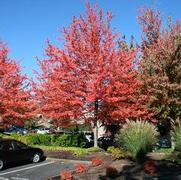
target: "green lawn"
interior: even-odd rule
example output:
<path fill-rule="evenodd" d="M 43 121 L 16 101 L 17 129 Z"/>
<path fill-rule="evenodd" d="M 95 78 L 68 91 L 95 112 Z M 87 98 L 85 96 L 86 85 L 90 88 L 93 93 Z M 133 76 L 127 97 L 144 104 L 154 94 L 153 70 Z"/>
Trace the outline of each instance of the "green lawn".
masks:
<path fill-rule="evenodd" d="M 70 152 L 75 155 L 78 156 L 80 156 L 88 154 L 92 152 L 98 152 L 102 150 L 99 148 L 92 147 L 90 148 L 86 148 L 72 147 L 68 147 L 52 146 L 43 146 L 37 145 L 32 147 L 36 147 L 40 148 L 45 151 L 66 151 Z"/>
<path fill-rule="evenodd" d="M 174 152 L 174 149 L 172 148 L 162 148 L 154 150 L 154 152 L 161 153 L 163 153 L 170 154 Z"/>

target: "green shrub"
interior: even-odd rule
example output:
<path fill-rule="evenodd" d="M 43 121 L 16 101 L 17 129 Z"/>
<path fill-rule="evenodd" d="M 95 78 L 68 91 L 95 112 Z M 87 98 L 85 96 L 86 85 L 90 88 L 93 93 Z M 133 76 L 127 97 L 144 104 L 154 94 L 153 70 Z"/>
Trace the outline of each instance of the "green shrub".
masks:
<path fill-rule="evenodd" d="M 61 135 L 51 135 L 51 145 L 55 145 L 57 140 L 60 136 Z"/>
<path fill-rule="evenodd" d="M 181 121 L 175 121 L 177 122 L 173 124 L 173 129 L 171 133 L 175 144 L 175 150 L 181 151 Z"/>
<path fill-rule="evenodd" d="M 51 145 L 51 136 L 46 134 L 39 134 L 38 137 L 40 145 L 48 145 L 46 146 Z"/>
<path fill-rule="evenodd" d="M 27 135 L 25 136 L 26 142 L 26 144 L 31 145 L 39 145 L 40 143 L 39 136 L 37 135 L 33 135 L 29 134 L 31 135 Z"/>
<path fill-rule="evenodd" d="M 22 136 L 24 135 L 16 134 L 12 134 L 8 137 L 19 141 L 20 141 L 26 144 L 26 137 Z"/>
<path fill-rule="evenodd" d="M 22 142 L 28 145 L 36 145 L 53 146 L 70 147 L 84 147 L 85 143 L 85 139 L 83 134 L 79 134 L 63 135 L 59 136 L 55 135 L 41 134 L 29 134 L 25 135 L 13 134 L 9 136 L 8 137 Z M 0 137 L 4 137 L 3 135 L 1 136 L 0 134 Z"/>
<path fill-rule="evenodd" d="M 120 148 L 116 148 L 112 146 L 110 146 L 109 148 L 108 146 L 107 152 L 113 154 L 111 155 L 117 159 L 121 159 L 127 157 L 127 153 L 124 149 Z"/>
<path fill-rule="evenodd" d="M 78 147 L 79 145 L 79 139 L 78 141 L 79 137 L 79 134 L 76 134 L 70 137 L 71 142 L 71 146 L 74 147 Z"/>
<path fill-rule="evenodd" d="M 137 160 L 141 160 L 147 152 L 151 151 L 154 144 L 156 143 L 157 139 L 157 133 L 156 129 L 154 125 L 146 121 L 136 120 L 138 121 L 133 121 L 127 120 L 120 131 L 119 135 L 117 137 L 118 143 L 120 143 L 122 147 L 123 147 L 129 152 L 133 159 Z"/>
<path fill-rule="evenodd" d="M 63 135 L 62 135 L 56 139 L 55 144 L 56 146 L 69 147 L 84 147 L 85 143 L 85 139 L 83 135 L 81 134 L 73 134 L 69 135 L 65 134 Z"/>
<path fill-rule="evenodd" d="M 67 147 L 68 142 L 67 144 L 68 136 L 70 135 L 62 135 L 56 139 L 55 144 L 57 146 Z"/>
<path fill-rule="evenodd" d="M 84 147 L 86 143 L 85 141 L 85 137 L 84 134 L 78 134 L 77 138 L 78 140 L 78 146 L 76 147 Z"/>
<path fill-rule="evenodd" d="M 3 138 L 4 136 L 4 135 L 0 133 L 0 138 Z"/>
<path fill-rule="evenodd" d="M 19 141 L 20 141 L 28 145 L 51 145 L 52 141 L 52 139 L 51 135 L 35 134 L 20 135 L 18 134 L 12 134 L 8 137 Z"/>

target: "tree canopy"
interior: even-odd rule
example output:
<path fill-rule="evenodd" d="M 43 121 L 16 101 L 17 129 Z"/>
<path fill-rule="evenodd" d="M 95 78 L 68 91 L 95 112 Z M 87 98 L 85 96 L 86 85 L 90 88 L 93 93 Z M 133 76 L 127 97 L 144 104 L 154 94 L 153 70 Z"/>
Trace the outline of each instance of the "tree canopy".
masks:
<path fill-rule="evenodd" d="M 40 83 L 36 89 L 37 97 L 41 103 L 41 109 L 46 115 L 58 120 L 61 124 L 67 124 L 67 119 L 70 122 L 74 121 L 82 117 L 86 118 L 88 113 L 94 115 L 88 117 L 95 121 L 95 119 L 108 123 L 116 121 L 120 123 L 126 119 L 124 118 L 144 118 L 149 117 L 149 113 L 143 103 L 147 96 L 141 97 L 138 92 L 141 86 L 141 82 L 137 78 L 137 73 L 134 67 L 134 61 L 136 50 L 125 51 L 124 49 L 118 48 L 118 34 L 111 29 L 111 23 L 112 15 L 107 12 L 105 17 L 103 16 L 103 12 L 96 6 L 91 7 L 88 2 L 86 6 L 87 9 L 86 14 L 82 15 L 78 18 L 74 17 L 72 22 L 68 28 L 64 28 L 63 32 L 64 45 L 63 49 L 48 42 L 48 48 L 46 49 L 47 59 L 39 61 L 40 66 L 42 70 L 42 74 L 39 74 Z"/>
<path fill-rule="evenodd" d="M 174 25 L 168 17 L 168 26 L 164 27 L 162 24 L 162 18 L 159 11 L 153 9 L 147 8 L 142 10 L 140 16 L 138 17 L 140 24 L 142 28 L 142 44 L 141 48 L 142 56 L 140 71 L 141 78 L 144 84 L 143 92 L 150 95 L 149 102 L 149 107 L 155 114 L 155 118 L 159 120 L 174 120 L 181 117 L 181 21 L 179 21 Z"/>
<path fill-rule="evenodd" d="M 31 101 L 30 91 L 26 89 L 25 82 L 27 78 L 25 76 L 21 75 L 20 70 L 19 64 L 15 61 L 11 59 L 8 59 L 8 50 L 6 46 L 1 42 L 0 45 L 0 116 L 4 126 L 6 126 L 14 124 L 19 125 L 23 125 L 25 120 L 31 117 L 32 115 L 32 107 L 33 103 Z"/>

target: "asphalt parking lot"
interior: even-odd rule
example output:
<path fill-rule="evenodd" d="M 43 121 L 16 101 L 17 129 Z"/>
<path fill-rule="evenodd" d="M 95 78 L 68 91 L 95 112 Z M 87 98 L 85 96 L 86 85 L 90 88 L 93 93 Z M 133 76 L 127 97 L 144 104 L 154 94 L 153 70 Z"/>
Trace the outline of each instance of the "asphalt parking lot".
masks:
<path fill-rule="evenodd" d="M 54 176 L 59 175 L 60 171 L 63 170 L 69 170 L 73 169 L 76 163 L 77 162 L 58 160 L 60 159 L 48 159 L 42 162 L 38 163 L 36 163 L 26 164 L 18 166 L 10 167 L 2 171 L 0 171 L 0 180 L 45 180 L 49 178 Z"/>

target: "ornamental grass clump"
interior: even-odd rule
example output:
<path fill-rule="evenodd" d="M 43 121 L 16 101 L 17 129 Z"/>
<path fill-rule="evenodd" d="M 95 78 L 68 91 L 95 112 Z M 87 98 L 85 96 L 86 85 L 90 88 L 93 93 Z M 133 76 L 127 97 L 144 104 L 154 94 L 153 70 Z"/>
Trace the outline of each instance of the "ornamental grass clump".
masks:
<path fill-rule="evenodd" d="M 154 125 L 146 121 L 138 120 L 134 121 L 128 120 L 126 120 L 126 123 L 125 123 L 120 131 L 119 135 L 117 137 L 118 143 L 128 151 L 131 157 L 135 160 L 142 160 L 142 157 L 144 160 L 144 155 L 148 152 L 152 150 L 153 145 L 156 143 L 158 134 L 156 129 Z"/>
<path fill-rule="evenodd" d="M 179 120 L 178 120 L 173 124 L 172 128 L 173 127 L 171 134 L 173 138 L 175 145 L 175 150 L 180 151 L 181 151 L 181 121 Z"/>

